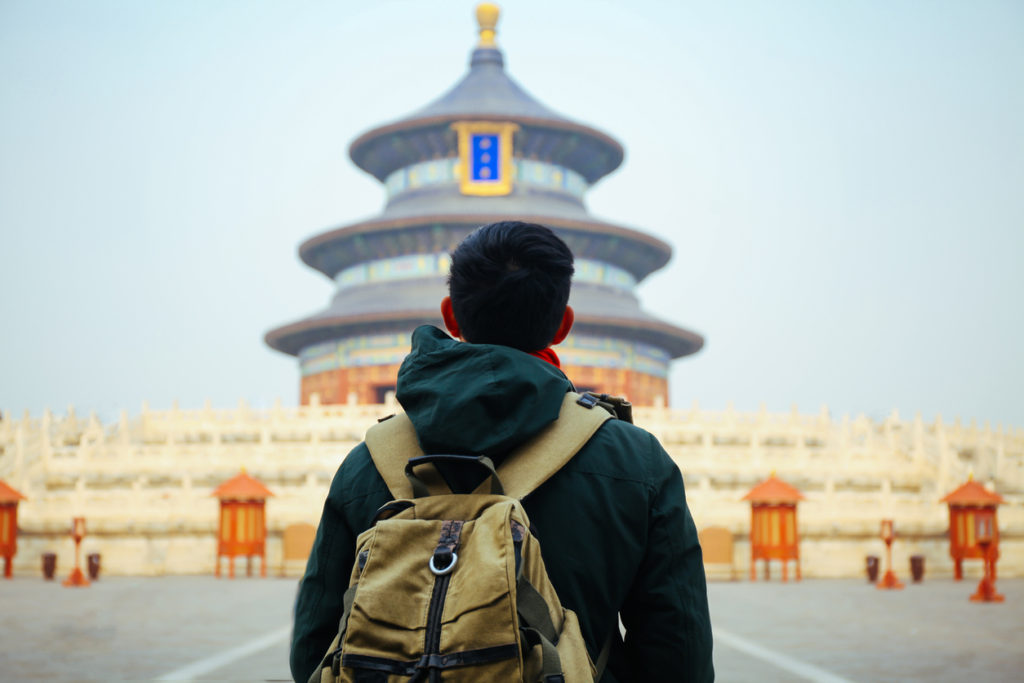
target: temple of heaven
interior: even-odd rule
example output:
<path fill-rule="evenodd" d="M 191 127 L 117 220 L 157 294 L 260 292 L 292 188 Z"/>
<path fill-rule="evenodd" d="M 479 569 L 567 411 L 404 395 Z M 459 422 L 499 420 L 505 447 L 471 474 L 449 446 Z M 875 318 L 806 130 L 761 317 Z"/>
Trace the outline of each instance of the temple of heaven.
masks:
<path fill-rule="evenodd" d="M 328 307 L 312 316 L 271 330 L 264 338 L 270 347 L 299 358 L 303 405 L 316 393 L 321 403 L 379 403 L 394 388 L 399 364 L 410 349 L 411 330 L 422 323 L 443 326 L 438 305 L 445 294 L 450 253 L 462 238 L 481 225 L 500 220 L 536 221 L 553 229 L 573 249 L 576 271 L 570 303 L 577 314 L 573 333 L 557 349 L 565 372 L 578 389 L 625 396 L 638 406 L 667 402 L 669 361 L 697 352 L 704 342 L 698 334 L 667 323 L 643 311 L 633 290 L 639 282 L 669 262 L 671 246 L 649 235 L 593 218 L 582 203 L 587 189 L 622 163 L 624 147 L 609 135 L 555 113 L 529 95 L 505 72 L 503 55 L 495 41 L 498 7 L 482 3 L 477 9 L 480 41 L 472 52 L 468 72 L 447 94 L 409 116 L 367 131 L 352 142 L 349 152 L 354 163 L 384 184 L 388 201 L 380 216 L 315 235 L 300 246 L 300 259 L 336 282 L 336 291 Z"/>

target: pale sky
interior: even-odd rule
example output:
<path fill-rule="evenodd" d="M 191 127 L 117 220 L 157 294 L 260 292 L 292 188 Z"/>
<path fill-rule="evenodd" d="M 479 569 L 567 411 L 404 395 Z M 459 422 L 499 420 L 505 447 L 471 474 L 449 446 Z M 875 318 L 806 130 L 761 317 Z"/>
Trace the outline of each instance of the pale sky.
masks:
<path fill-rule="evenodd" d="M 834 415 L 958 417 L 1024 427 L 1024 267 L 1024 4 L 1011 1 L 539 2 L 505 1 L 498 36 L 511 76 L 548 107 L 612 134 L 627 148 L 624 166 L 590 190 L 586 203 L 596 217 L 651 233 L 674 246 L 672 261 L 638 288 L 644 309 L 705 336 L 706 349 L 672 365 L 672 405 L 736 409 L 816 412 L 826 403 Z M 233 407 L 243 398 L 256 406 L 298 402 L 298 362 L 263 345 L 264 332 L 324 307 L 333 293 L 330 281 L 298 260 L 297 245 L 314 234 L 376 215 L 385 203 L 382 185 L 350 163 L 346 147 L 360 132 L 424 106 L 462 78 L 475 40 L 474 2 L 348 2 L 0 0 L 0 411 L 93 410 L 109 420 L 142 404 Z"/>

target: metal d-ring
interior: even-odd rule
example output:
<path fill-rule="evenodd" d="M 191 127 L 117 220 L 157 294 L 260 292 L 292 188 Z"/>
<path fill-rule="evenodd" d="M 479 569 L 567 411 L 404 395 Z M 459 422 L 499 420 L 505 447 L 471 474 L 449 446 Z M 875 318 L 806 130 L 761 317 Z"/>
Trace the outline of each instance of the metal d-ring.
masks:
<path fill-rule="evenodd" d="M 429 567 L 432 573 L 438 576 L 441 576 L 450 573 L 454 568 L 458 559 L 458 555 L 454 552 L 452 552 L 450 563 L 446 567 L 439 569 L 436 567 L 434 561 L 436 556 L 432 555 L 429 562 Z"/>

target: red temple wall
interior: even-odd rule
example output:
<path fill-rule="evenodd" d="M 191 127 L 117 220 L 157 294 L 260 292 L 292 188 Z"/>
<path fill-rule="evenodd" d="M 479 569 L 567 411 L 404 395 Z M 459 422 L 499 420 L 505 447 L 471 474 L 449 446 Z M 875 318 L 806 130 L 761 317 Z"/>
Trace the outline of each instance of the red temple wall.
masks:
<path fill-rule="evenodd" d="M 357 404 L 376 404 L 382 402 L 383 392 L 394 390 L 399 364 L 391 365 L 375 365 L 341 368 L 303 377 L 301 381 L 301 404 L 305 405 L 309 404 L 311 395 L 315 392 L 319 394 L 321 404 L 335 404 L 348 403 L 349 393 L 355 393 Z"/>
<path fill-rule="evenodd" d="M 376 404 L 382 402 L 385 391 L 394 390 L 399 364 L 340 368 L 303 377 L 301 383 L 301 404 L 309 405 L 311 394 L 318 393 L 321 404 L 339 404 L 348 402 L 349 393 L 355 393 L 357 402 L 361 404 Z M 579 389 L 625 397 L 636 406 L 652 406 L 659 397 L 667 406 L 668 400 L 668 384 L 666 378 L 624 369 L 574 366 L 568 365 L 563 368 L 570 379 Z"/>

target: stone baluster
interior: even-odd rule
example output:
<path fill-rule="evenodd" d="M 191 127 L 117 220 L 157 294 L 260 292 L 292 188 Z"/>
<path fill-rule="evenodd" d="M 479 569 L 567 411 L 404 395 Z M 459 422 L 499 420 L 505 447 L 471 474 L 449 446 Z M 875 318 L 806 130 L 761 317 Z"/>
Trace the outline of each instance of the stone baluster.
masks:
<path fill-rule="evenodd" d="M 121 446 L 125 446 L 130 445 L 131 438 L 128 414 L 126 410 L 121 410 L 119 415 L 118 430 L 118 441 Z"/>
<path fill-rule="evenodd" d="M 892 490 L 892 478 L 883 474 L 881 481 L 880 493 L 882 516 L 886 518 L 894 518 L 894 500 Z"/>
<path fill-rule="evenodd" d="M 952 460 L 955 454 L 949 444 L 949 431 L 938 417 L 934 428 L 938 450 L 938 472 L 935 478 L 936 490 L 936 499 L 944 494 L 949 487 L 951 476 Z M 957 418 L 954 429 L 959 430 L 959 418 Z"/>
<path fill-rule="evenodd" d="M 750 434 L 750 439 L 749 450 L 751 463 L 758 463 L 763 466 L 765 454 L 765 448 L 764 443 L 765 435 L 769 429 L 769 423 L 766 404 L 762 401 L 759 404 L 757 413 L 754 422 L 754 426 Z"/>
<path fill-rule="evenodd" d="M 27 495 L 28 474 L 25 466 L 26 456 L 26 449 L 25 445 L 26 437 L 26 427 L 24 421 L 18 421 L 14 429 L 14 452 L 15 472 L 21 473 L 20 485 L 18 488 Z M 49 470 L 50 462 L 44 453 L 42 459 L 43 470 L 44 474 Z"/>
<path fill-rule="evenodd" d="M 995 436 L 994 453 L 994 460 L 992 470 L 992 477 L 998 482 L 1002 481 L 1003 474 L 1006 457 L 1006 450 L 1007 432 L 1002 425 L 998 425 Z"/>
<path fill-rule="evenodd" d="M 900 450 L 898 446 L 895 427 L 899 426 L 900 420 L 900 416 L 898 410 L 894 408 L 890 416 L 883 421 L 882 425 L 886 452 L 883 457 L 891 463 L 895 465 L 897 462 L 895 456 Z M 904 464 L 899 461 L 899 465 Z"/>
<path fill-rule="evenodd" d="M 150 406 L 148 401 L 142 401 L 140 408 L 139 419 L 139 436 L 140 440 L 145 441 L 150 434 Z"/>
<path fill-rule="evenodd" d="M 838 439 L 837 450 L 839 463 L 843 470 L 848 473 L 850 469 L 850 462 L 852 457 L 851 442 L 851 424 L 849 414 L 844 414 L 841 420 L 838 433 Z"/>
<path fill-rule="evenodd" d="M 793 457 L 794 463 L 799 469 L 804 470 L 808 467 L 809 455 L 809 451 L 806 446 L 806 439 L 809 433 L 804 420 L 800 415 L 796 402 L 792 406 L 792 414 L 793 420 L 792 429 Z"/>
<path fill-rule="evenodd" d="M 912 430 L 912 460 L 915 472 L 920 473 L 925 464 L 925 428 L 921 413 L 917 411 L 914 418 Z"/>
<path fill-rule="evenodd" d="M 701 471 L 711 471 L 714 464 L 714 436 L 713 432 L 702 418 L 703 415 L 700 408 L 698 400 L 694 399 L 692 403 L 689 415 L 689 421 L 702 427 L 700 432 L 701 446 L 700 467 Z"/>
<path fill-rule="evenodd" d="M 873 459 L 877 457 L 876 451 L 876 427 L 874 421 L 865 417 L 863 422 L 864 438 L 864 448 L 868 455 Z"/>
<path fill-rule="evenodd" d="M 43 412 L 40 423 L 40 450 L 42 458 L 46 461 L 50 461 L 53 455 L 53 447 L 51 431 L 53 419 L 50 409 L 46 407 Z"/>
<path fill-rule="evenodd" d="M 72 496 L 72 507 L 76 516 L 89 516 L 86 507 L 86 484 L 84 471 L 80 470 L 75 479 L 74 492 Z"/>
<path fill-rule="evenodd" d="M 984 478 L 989 478 L 994 477 L 995 469 L 995 461 L 996 457 L 993 431 L 990 420 L 985 420 L 979 434 L 979 440 L 976 448 L 977 462 L 980 471 L 985 472 Z"/>

